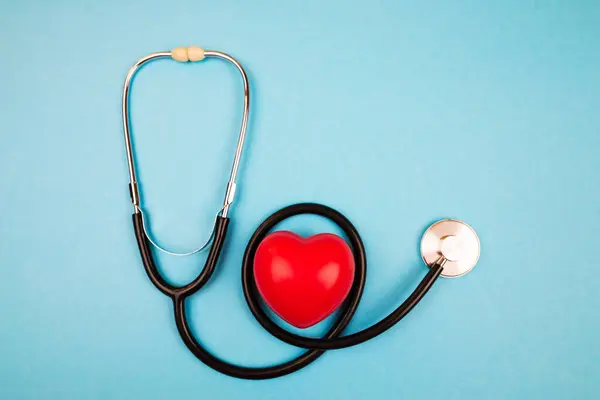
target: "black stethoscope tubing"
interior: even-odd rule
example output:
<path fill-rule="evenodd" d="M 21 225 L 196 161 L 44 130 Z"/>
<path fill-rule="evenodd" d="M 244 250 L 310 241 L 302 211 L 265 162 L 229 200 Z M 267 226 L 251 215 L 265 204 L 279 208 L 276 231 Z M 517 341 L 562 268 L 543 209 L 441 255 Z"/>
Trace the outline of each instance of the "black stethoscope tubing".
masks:
<path fill-rule="evenodd" d="M 411 295 L 389 315 L 370 327 L 348 336 L 341 336 L 357 310 L 365 285 L 367 267 L 365 249 L 359 233 L 351 222 L 339 212 L 329 207 L 313 203 L 302 203 L 283 208 L 270 216 L 258 227 L 247 244 L 242 263 L 242 286 L 244 295 L 251 312 L 264 329 L 277 338 L 293 346 L 308 349 L 305 353 L 289 361 L 272 366 L 255 368 L 239 366 L 225 361 L 211 354 L 195 337 L 188 323 L 185 305 L 186 299 L 203 287 L 210 279 L 215 270 L 224 244 L 230 218 L 216 217 L 214 236 L 204 268 L 197 278 L 187 285 L 176 287 L 166 282 L 157 269 L 151 250 L 150 244 L 144 232 L 143 218 L 141 212 L 133 213 L 133 223 L 137 241 L 147 275 L 156 288 L 173 300 L 176 326 L 184 343 L 195 356 L 208 366 L 222 373 L 236 378 L 256 380 L 280 377 L 302 369 L 314 361 L 326 351 L 354 346 L 376 337 L 392 327 L 411 311 L 429 290 L 441 273 L 443 268 L 441 264 L 435 263 Z M 302 214 L 313 214 L 322 216 L 336 223 L 342 230 L 346 236 L 353 252 L 355 263 L 355 277 L 348 297 L 341 307 L 332 326 L 323 338 L 314 338 L 298 335 L 285 330 L 270 319 L 264 309 L 254 281 L 253 262 L 258 245 L 275 226 L 287 218 Z"/>
<path fill-rule="evenodd" d="M 228 213 L 236 192 L 236 179 L 246 133 L 250 101 L 250 89 L 247 75 L 239 62 L 227 54 L 194 46 L 186 48 L 182 47 L 163 52 L 152 53 L 138 61 L 129 71 L 125 80 L 122 99 L 123 126 L 130 180 L 129 189 L 134 210 L 133 221 L 136 238 L 145 270 L 153 285 L 173 301 L 176 326 L 182 339 L 191 352 L 208 366 L 224 374 L 243 379 L 268 379 L 290 374 L 308 365 L 322 355 L 324 351 L 353 346 L 373 338 L 389 329 L 413 309 L 440 275 L 447 259 L 443 257 L 430 263 L 430 270 L 412 294 L 397 308 L 385 318 L 368 328 L 347 336 L 340 336 L 356 312 L 364 289 L 366 277 L 366 253 L 359 233 L 350 221 L 339 212 L 327 206 L 311 203 L 296 204 L 277 211 L 263 222 L 254 233 L 247 245 L 242 264 L 242 286 L 245 298 L 252 314 L 267 331 L 277 338 L 291 345 L 308 350 L 301 355 L 286 362 L 268 367 L 252 368 L 240 366 L 222 360 L 212 354 L 194 337 L 186 315 L 186 300 L 208 283 L 214 272 L 223 249 L 229 222 Z M 199 61 L 209 57 L 224 60 L 234 65 L 241 75 L 243 84 L 243 109 L 241 126 L 230 176 L 227 186 L 223 205 L 217 214 L 213 231 L 205 244 L 188 253 L 176 253 L 164 249 L 151 239 L 146 228 L 136 174 L 129 116 L 129 99 L 132 80 L 137 71 L 149 61 L 170 57 L 178 62 Z M 298 335 L 285 330 L 272 321 L 264 310 L 255 282 L 253 272 L 253 262 L 258 245 L 275 226 L 285 219 L 300 214 L 315 214 L 328 218 L 339 226 L 347 237 L 355 259 L 355 276 L 348 296 L 340 308 L 329 331 L 321 338 L 314 338 Z M 165 281 L 157 269 L 151 249 L 151 245 L 167 254 L 179 256 L 193 255 L 210 244 L 210 248 L 203 270 L 193 281 L 183 286 L 174 286 Z"/>

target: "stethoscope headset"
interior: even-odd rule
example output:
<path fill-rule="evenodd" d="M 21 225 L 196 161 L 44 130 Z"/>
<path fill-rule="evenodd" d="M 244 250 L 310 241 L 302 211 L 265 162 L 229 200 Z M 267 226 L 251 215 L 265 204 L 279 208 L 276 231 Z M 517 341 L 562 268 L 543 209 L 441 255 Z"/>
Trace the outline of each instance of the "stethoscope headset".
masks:
<path fill-rule="evenodd" d="M 280 364 L 262 368 L 252 368 L 235 365 L 222 360 L 212 354 L 196 340 L 190 328 L 186 314 L 186 300 L 208 283 L 216 268 L 225 240 L 230 220 L 228 214 L 235 197 L 237 176 L 247 129 L 250 101 L 250 89 L 247 75 L 240 63 L 232 57 L 222 52 L 202 49 L 198 47 L 182 47 L 169 51 L 153 53 L 139 60 L 129 71 L 125 80 L 122 99 L 123 125 L 130 180 L 129 187 L 134 210 L 133 224 L 138 246 L 146 273 L 155 287 L 173 301 L 175 321 L 179 333 L 184 343 L 195 356 L 208 366 L 226 375 L 244 379 L 270 379 L 293 373 L 313 362 L 326 351 L 354 346 L 378 336 L 396 324 L 416 306 L 440 276 L 455 277 L 463 275 L 470 271 L 478 261 L 480 249 L 479 240 L 474 230 L 462 221 L 447 219 L 436 222 L 426 230 L 421 242 L 422 257 L 429 270 L 423 279 L 403 303 L 386 317 L 368 328 L 346 336 L 340 336 L 355 314 L 365 286 L 366 266 L 366 252 L 359 233 L 352 223 L 341 213 L 325 205 L 310 203 L 295 204 L 281 209 L 265 219 L 256 230 L 248 242 L 242 261 L 242 286 L 244 295 L 251 312 L 264 329 L 277 338 L 291 345 L 307 349 L 302 355 Z M 241 74 L 243 85 L 243 110 L 240 132 L 222 207 L 218 211 L 212 232 L 204 245 L 188 253 L 177 253 L 168 251 L 153 241 L 146 227 L 136 175 L 134 155 L 132 149 L 129 116 L 129 101 L 132 79 L 141 66 L 153 60 L 169 57 L 179 62 L 200 61 L 206 58 L 218 58 L 233 64 Z M 322 338 L 305 337 L 285 330 L 273 321 L 264 310 L 259 291 L 256 284 L 253 266 L 257 250 L 264 238 L 283 220 L 301 214 L 310 214 L 322 216 L 337 224 L 344 233 L 351 249 L 355 267 L 354 277 L 346 299 L 341 305 L 333 325 Z M 191 282 L 183 286 L 175 286 L 166 282 L 157 269 L 150 246 L 171 255 L 184 256 L 197 253 L 210 245 L 209 252 L 202 272 Z"/>

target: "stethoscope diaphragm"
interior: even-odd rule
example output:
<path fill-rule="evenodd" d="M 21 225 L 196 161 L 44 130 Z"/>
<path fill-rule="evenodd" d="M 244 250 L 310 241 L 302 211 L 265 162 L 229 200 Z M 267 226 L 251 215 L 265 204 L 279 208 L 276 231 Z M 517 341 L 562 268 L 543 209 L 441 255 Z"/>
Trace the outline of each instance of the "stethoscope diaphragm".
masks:
<path fill-rule="evenodd" d="M 480 242 L 475 230 L 463 221 L 452 219 L 445 219 L 432 224 L 425 232 L 422 238 L 421 245 L 421 254 L 424 261 L 428 266 L 432 265 L 442 257 L 446 259 L 441 275 L 445 277 L 458 277 L 464 275 L 472 270 L 478 261 L 480 253 Z"/>

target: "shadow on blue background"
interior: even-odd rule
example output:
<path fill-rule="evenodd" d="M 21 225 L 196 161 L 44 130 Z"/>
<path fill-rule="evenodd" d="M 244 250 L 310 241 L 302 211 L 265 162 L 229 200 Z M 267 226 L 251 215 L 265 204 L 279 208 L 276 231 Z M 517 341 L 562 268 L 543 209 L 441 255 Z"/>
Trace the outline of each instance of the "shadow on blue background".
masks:
<path fill-rule="evenodd" d="M 418 2 L 414 1 L 343 2 L 145 1 L 27 1 L 0 2 L 1 51 L 0 89 L 0 399 L 166 399 L 178 396 L 208 399 L 361 399 L 365 398 L 450 399 L 594 399 L 600 391 L 600 323 L 596 250 L 600 223 L 600 74 L 600 3 L 593 1 Z M 120 91 L 127 70 L 140 56 L 192 43 L 230 53 L 245 65 L 252 81 L 251 122 L 226 254 L 210 284 L 190 301 L 192 327 L 205 345 L 228 361 L 259 367 L 289 359 L 300 351 L 277 341 L 261 329 L 247 310 L 240 287 L 240 259 L 253 229 L 270 213 L 292 202 L 313 201 L 329 204 L 349 216 L 363 234 L 369 257 L 368 280 L 363 302 L 348 331 L 356 331 L 378 320 L 402 301 L 426 271 L 416 250 L 421 231 L 440 216 L 464 219 L 478 231 L 483 246 L 480 262 L 470 275 L 454 280 L 442 280 L 410 315 L 391 331 L 362 346 L 329 353 L 298 374 L 267 382 L 239 381 L 213 372 L 193 357 L 178 338 L 169 300 L 153 288 L 143 272 L 132 231 L 120 110 Z M 186 251 L 204 240 L 224 194 L 241 114 L 240 80 L 235 70 L 223 62 L 210 60 L 194 66 L 159 61 L 142 70 L 135 81 L 132 98 L 133 131 L 140 179 L 152 230 L 164 246 Z M 183 284 L 199 273 L 204 255 L 188 259 L 159 258 L 170 281 Z M 316 219 L 298 218 L 287 226 L 310 233 L 333 227 Z"/>

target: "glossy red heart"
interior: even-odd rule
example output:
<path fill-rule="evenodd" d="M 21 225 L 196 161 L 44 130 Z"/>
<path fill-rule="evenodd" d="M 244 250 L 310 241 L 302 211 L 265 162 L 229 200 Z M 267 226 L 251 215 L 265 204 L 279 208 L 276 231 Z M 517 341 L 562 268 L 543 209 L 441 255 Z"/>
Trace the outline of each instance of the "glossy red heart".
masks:
<path fill-rule="evenodd" d="M 257 249 L 254 260 L 254 274 L 258 291 L 266 303 L 277 315 L 290 324 L 299 328 L 306 328 L 314 325 L 323 320 L 339 307 L 349 293 L 354 278 L 355 266 L 352 252 L 348 244 L 339 236 L 327 233 L 320 234 L 305 238 L 288 231 L 277 231 L 266 236 Z"/>

